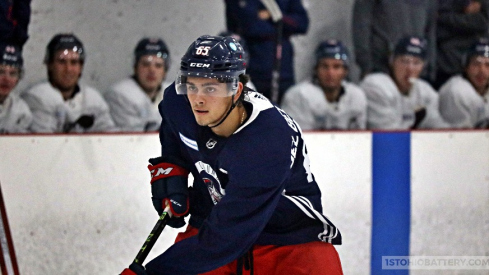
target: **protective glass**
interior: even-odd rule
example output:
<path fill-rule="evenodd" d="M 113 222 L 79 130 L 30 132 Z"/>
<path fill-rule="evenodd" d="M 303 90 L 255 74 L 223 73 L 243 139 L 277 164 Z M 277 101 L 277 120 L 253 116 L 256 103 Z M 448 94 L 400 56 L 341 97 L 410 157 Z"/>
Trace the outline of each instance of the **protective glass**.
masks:
<path fill-rule="evenodd" d="M 219 97 L 227 97 L 235 95 L 238 89 L 239 79 L 237 76 L 225 76 L 212 73 L 208 73 L 186 72 L 183 74 L 179 71 L 175 82 L 175 86 L 177 94 L 182 95 L 194 95 L 199 94 L 208 96 Z M 197 85 L 197 84 L 192 82 L 192 77 L 199 78 L 217 79 L 217 81 L 210 82 L 202 85 L 202 84 Z"/>

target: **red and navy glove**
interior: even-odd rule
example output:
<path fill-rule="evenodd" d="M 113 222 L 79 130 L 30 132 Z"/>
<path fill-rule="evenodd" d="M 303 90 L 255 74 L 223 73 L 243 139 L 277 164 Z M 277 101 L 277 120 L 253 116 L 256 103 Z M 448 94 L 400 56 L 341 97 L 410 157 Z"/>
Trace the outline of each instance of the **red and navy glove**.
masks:
<path fill-rule="evenodd" d="M 141 265 L 136 263 L 132 263 L 129 267 L 129 268 L 124 269 L 122 273 L 119 275 L 150 275 L 150 274 L 146 272 L 145 268 Z"/>
<path fill-rule="evenodd" d="M 169 205 L 172 218 L 168 221 L 168 225 L 175 228 L 179 228 L 185 225 L 184 216 L 188 214 L 189 208 L 188 181 L 188 170 L 183 167 L 183 162 L 167 157 L 157 157 L 149 160 L 150 164 L 148 168 L 151 174 L 152 200 L 155 208 L 160 216 L 167 205 Z"/>

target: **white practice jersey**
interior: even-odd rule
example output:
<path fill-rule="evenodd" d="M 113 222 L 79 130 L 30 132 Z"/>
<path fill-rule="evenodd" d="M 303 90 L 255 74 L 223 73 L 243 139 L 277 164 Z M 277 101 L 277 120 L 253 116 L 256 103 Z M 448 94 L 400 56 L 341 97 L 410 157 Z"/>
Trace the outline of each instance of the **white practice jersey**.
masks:
<path fill-rule="evenodd" d="M 304 130 L 314 130 L 337 129 L 345 130 L 350 129 L 366 129 L 366 124 L 367 103 L 365 94 L 357 85 L 344 81 L 342 84 L 342 94 L 337 102 L 328 102 L 321 87 L 309 81 L 304 81 L 289 88 L 285 94 L 280 107 L 289 114 L 299 125 Z"/>
<path fill-rule="evenodd" d="M 30 128 L 33 118 L 32 114 L 27 104 L 19 97 L 15 94 L 10 93 L 2 104 L 0 104 L 0 134 L 9 133 L 28 133 L 30 130 Z"/>
<path fill-rule="evenodd" d="M 80 89 L 71 99 L 64 101 L 61 93 L 46 81 L 32 87 L 23 93 L 22 97 L 28 104 L 33 114 L 34 118 L 32 126 L 32 132 L 40 133 L 85 132 L 101 132 L 116 131 L 117 129 L 110 115 L 109 108 L 106 102 L 97 90 L 83 84 L 79 84 Z M 86 129 L 76 122 L 82 115 L 91 116 L 94 118 L 92 126 Z"/>
<path fill-rule="evenodd" d="M 401 94 L 394 81 L 388 74 L 382 73 L 373 73 L 366 76 L 360 85 L 367 97 L 367 127 L 370 129 L 411 129 L 415 122 L 415 111 L 425 107 L 426 112 L 425 116 L 419 124 L 417 128 L 424 129 L 445 128 L 449 127 L 448 123 L 444 121 L 439 112 L 439 98 L 437 92 L 425 81 L 421 79 L 416 79 L 408 95 Z"/>
<path fill-rule="evenodd" d="M 486 125 L 489 121 L 489 91 L 486 91 L 485 95 L 481 96 L 467 79 L 460 75 L 457 75 L 450 78 L 440 89 L 439 95 L 440 97 L 440 113 L 449 124 L 454 128 L 471 128 L 488 127 Z"/>
<path fill-rule="evenodd" d="M 104 95 L 105 98 L 110 108 L 110 111 L 115 123 L 120 129 L 122 131 L 131 132 L 156 131 L 159 129 L 161 122 L 161 117 L 158 111 L 158 103 L 162 100 L 164 88 L 166 88 L 170 83 L 162 83 L 162 89 L 157 93 L 155 101 L 153 102 L 135 80 L 134 78 L 128 77 L 113 85 Z"/>

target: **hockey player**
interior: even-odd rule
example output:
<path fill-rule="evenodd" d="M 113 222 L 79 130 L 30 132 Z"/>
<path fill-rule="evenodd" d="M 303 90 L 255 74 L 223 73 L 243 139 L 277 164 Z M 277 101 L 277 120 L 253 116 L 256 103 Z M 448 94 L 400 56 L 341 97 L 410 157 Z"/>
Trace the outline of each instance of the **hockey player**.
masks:
<path fill-rule="evenodd" d="M 44 62 L 47 68 L 48 80 L 38 84 L 25 91 L 22 96 L 29 106 L 34 116 L 32 131 L 46 133 L 79 132 L 99 132 L 112 131 L 116 129 L 109 112 L 109 107 L 99 92 L 93 88 L 79 82 L 82 72 L 85 59 L 85 50 L 81 41 L 72 34 L 56 34 L 47 45 Z"/>
<path fill-rule="evenodd" d="M 303 130 L 320 130 L 337 129 L 341 130 L 356 129 L 366 129 L 366 124 L 367 102 L 364 92 L 356 85 L 345 80 L 348 74 L 349 60 L 349 54 L 347 49 L 340 40 L 327 40 L 320 43 L 315 52 L 316 64 L 312 81 L 307 80 L 293 86 L 286 92 L 281 107 L 285 111 L 298 123 Z"/>
<path fill-rule="evenodd" d="M 22 76 L 23 64 L 23 60 L 21 51 L 19 47 L 12 44 L 0 44 L 0 134 L 9 133 L 27 133 L 32 122 L 32 114 L 27 104 L 19 97 L 11 92 L 15 88 Z"/>
<path fill-rule="evenodd" d="M 367 98 L 367 127 L 370 129 L 422 129 L 445 128 L 449 126 L 442 118 L 439 112 L 438 105 L 438 95 L 434 89 L 425 81 L 419 78 L 425 64 L 426 52 L 426 40 L 419 37 L 409 36 L 399 40 L 390 59 L 390 73 L 374 73 L 367 75 L 361 83 L 361 88 L 365 91 Z"/>
<path fill-rule="evenodd" d="M 151 131 L 158 131 L 161 122 L 161 118 L 158 112 L 158 105 L 163 97 L 163 90 L 171 83 L 164 83 L 166 75 L 170 62 L 170 58 L 169 51 L 164 41 L 159 38 L 143 38 L 138 43 L 134 51 L 134 74 L 120 81 L 112 86 L 109 91 L 104 94 L 105 99 L 109 105 L 111 114 L 114 121 L 121 131 L 130 131 L 134 132 Z"/>
<path fill-rule="evenodd" d="M 165 252 L 148 263 L 144 269 L 141 265 L 133 264 L 123 274 L 219 274 L 342 274 L 341 263 L 333 244 L 341 244 L 341 235 L 337 228 L 322 214 L 321 193 L 310 169 L 307 151 L 300 128 L 294 120 L 262 95 L 247 89 L 242 47 L 232 37 L 202 36 L 191 44 L 181 60 L 181 67 L 175 84 L 166 89 L 165 98 L 159 106 L 163 119 L 160 135 L 163 156 L 151 160 L 150 170 L 164 169 L 173 171 L 167 176 L 152 178 L 153 204 L 160 214 L 165 201 L 170 203 L 173 217 L 170 221 L 172 226 L 183 226 L 185 212 L 190 211 L 189 224 L 186 231 L 177 235 L 177 242 Z M 193 173 L 194 183 L 187 200 L 187 172 Z"/>
<path fill-rule="evenodd" d="M 489 46 L 489 38 L 479 38 L 469 49 L 466 55 L 464 67 L 464 74 L 451 77 L 440 89 L 440 113 L 453 128 L 489 128 Z"/>
<path fill-rule="evenodd" d="M 282 39 L 276 42 L 277 28 L 272 19 L 272 15 L 262 3 L 262 1 L 234 0 L 225 0 L 225 12 L 227 29 L 232 32 L 240 34 L 246 40 L 249 50 L 250 59 L 247 71 L 258 91 L 263 94 L 268 98 L 273 99 L 272 86 L 273 73 L 279 73 L 279 84 L 278 97 L 275 103 L 279 105 L 286 90 L 295 83 L 294 58 L 294 46 L 291 39 L 294 35 L 301 35 L 307 32 L 309 25 L 309 16 L 301 0 L 277 0 L 276 2 L 283 16 L 283 22 Z M 281 44 L 280 52 L 281 58 L 281 65 L 279 71 L 275 71 L 274 64 L 275 54 L 277 43 Z"/>

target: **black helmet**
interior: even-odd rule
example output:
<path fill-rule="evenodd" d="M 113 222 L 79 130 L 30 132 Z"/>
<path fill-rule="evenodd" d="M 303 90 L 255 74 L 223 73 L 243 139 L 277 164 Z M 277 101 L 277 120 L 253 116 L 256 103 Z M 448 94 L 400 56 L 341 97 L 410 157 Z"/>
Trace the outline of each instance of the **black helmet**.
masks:
<path fill-rule="evenodd" d="M 330 58 L 335 59 L 342 60 L 345 67 L 349 67 L 349 53 L 346 47 L 341 41 L 333 39 L 329 39 L 321 42 L 316 48 L 315 53 L 316 62 L 323 58 Z"/>
<path fill-rule="evenodd" d="M 475 40 L 468 49 L 465 53 L 462 59 L 463 67 L 467 66 L 471 58 L 475 56 L 489 57 L 489 38 L 487 37 L 480 37 Z"/>
<path fill-rule="evenodd" d="M 138 43 L 134 51 L 135 61 L 135 65 L 143 55 L 155 55 L 162 58 L 164 61 L 165 66 L 165 70 L 168 70 L 170 63 L 170 54 L 167 46 L 163 40 L 159 38 L 142 38 Z"/>
<path fill-rule="evenodd" d="M 423 38 L 416 36 L 407 36 L 400 39 L 397 43 L 394 50 L 394 56 L 401 55 L 411 55 L 422 59 L 426 59 L 427 55 L 427 40 Z"/>
<path fill-rule="evenodd" d="M 6 44 L 2 43 L 1 45 L 0 43 L 0 64 L 7 65 L 15 67 L 22 69 L 23 65 L 23 61 L 22 54 L 20 47 L 17 46 L 12 44 Z"/>
<path fill-rule="evenodd" d="M 190 76 L 208 78 L 216 78 L 225 83 L 229 83 L 232 94 L 236 93 L 240 75 L 245 73 L 246 66 L 244 49 L 236 39 L 230 36 L 225 37 L 204 35 L 200 37 L 191 44 L 182 58 L 179 71 L 176 82 L 177 94 L 186 94 L 186 78 Z"/>
<path fill-rule="evenodd" d="M 48 44 L 46 50 L 44 61 L 46 64 L 52 61 L 54 56 L 55 52 L 59 50 L 71 50 L 79 54 L 79 58 L 82 63 L 85 59 L 85 51 L 82 43 L 75 35 L 71 34 L 56 34 L 51 40 Z"/>

